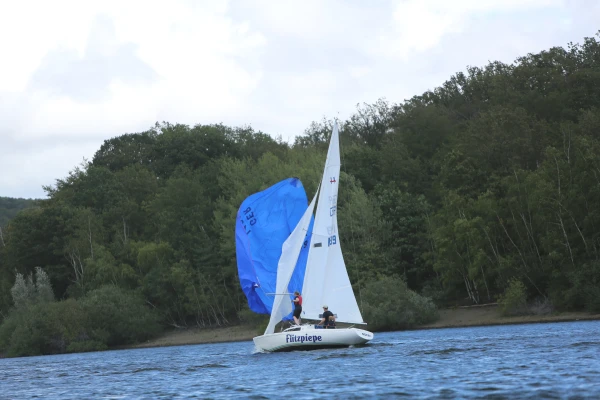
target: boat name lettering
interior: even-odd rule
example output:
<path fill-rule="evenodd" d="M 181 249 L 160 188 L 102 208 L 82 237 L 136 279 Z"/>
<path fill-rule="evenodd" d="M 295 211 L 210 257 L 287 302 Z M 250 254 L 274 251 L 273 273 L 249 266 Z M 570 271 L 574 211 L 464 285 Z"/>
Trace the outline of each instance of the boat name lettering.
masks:
<path fill-rule="evenodd" d="M 312 335 L 304 334 L 306 335 L 299 335 L 299 336 L 291 334 L 287 334 L 286 337 L 286 343 L 295 343 L 314 342 L 318 342 L 322 341 L 322 336 Z"/>

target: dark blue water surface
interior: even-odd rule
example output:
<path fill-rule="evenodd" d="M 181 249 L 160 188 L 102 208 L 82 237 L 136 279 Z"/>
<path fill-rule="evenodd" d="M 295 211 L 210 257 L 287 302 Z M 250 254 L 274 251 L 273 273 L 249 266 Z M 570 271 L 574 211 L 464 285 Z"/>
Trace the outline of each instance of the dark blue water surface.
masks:
<path fill-rule="evenodd" d="M 35 357 L 0 360 L 0 398 L 84 399 L 173 398 L 434 398 L 591 398 L 600 399 L 600 321 L 575 322 L 444 329 L 378 333 L 370 344 L 356 348 L 268 354 L 255 352 L 252 341 Z"/>

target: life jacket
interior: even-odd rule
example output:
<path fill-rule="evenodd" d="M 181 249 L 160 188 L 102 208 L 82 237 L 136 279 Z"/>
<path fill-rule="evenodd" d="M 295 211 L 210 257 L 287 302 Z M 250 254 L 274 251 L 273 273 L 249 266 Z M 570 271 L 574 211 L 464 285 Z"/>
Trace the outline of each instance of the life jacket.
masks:
<path fill-rule="evenodd" d="M 327 328 L 335 328 L 335 321 L 330 319 L 330 318 L 334 317 L 333 312 L 332 315 L 327 317 L 326 321 L 324 322 L 324 326 Z"/>

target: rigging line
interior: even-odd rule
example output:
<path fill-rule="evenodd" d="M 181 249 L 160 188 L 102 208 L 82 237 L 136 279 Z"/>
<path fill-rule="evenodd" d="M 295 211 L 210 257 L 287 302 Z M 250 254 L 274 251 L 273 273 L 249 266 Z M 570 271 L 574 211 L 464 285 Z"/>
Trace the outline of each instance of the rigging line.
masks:
<path fill-rule="evenodd" d="M 359 293 L 360 308 L 362 313 L 363 308 L 362 293 L 361 288 L 360 271 L 359 267 L 356 267 L 357 284 Z M 346 158 L 342 150 L 341 130 L 339 130 L 339 134 L 338 136 L 339 140 L 340 154 L 341 167 L 343 167 L 345 173 L 348 175 L 347 169 L 345 167 L 345 162 L 342 161 L 342 157 Z M 353 226 L 353 218 L 350 218 L 350 227 L 352 242 L 352 246 L 353 252 L 356 258 L 356 251 L 355 238 Z M 341 123 L 337 125 L 341 127 Z"/>

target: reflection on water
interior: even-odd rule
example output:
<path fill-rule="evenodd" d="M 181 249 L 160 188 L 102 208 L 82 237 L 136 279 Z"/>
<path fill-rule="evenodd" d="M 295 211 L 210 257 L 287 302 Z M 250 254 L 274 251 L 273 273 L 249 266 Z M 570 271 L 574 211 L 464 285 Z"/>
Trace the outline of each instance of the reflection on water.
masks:
<path fill-rule="evenodd" d="M 252 341 L 229 343 L 113 351 L 0 360 L 0 398 L 84 399 L 161 398 L 370 398 L 406 397 L 411 398 L 600 398 L 600 321 L 536 324 L 378 333 L 370 344 L 356 348 L 283 353 L 256 353 Z"/>

